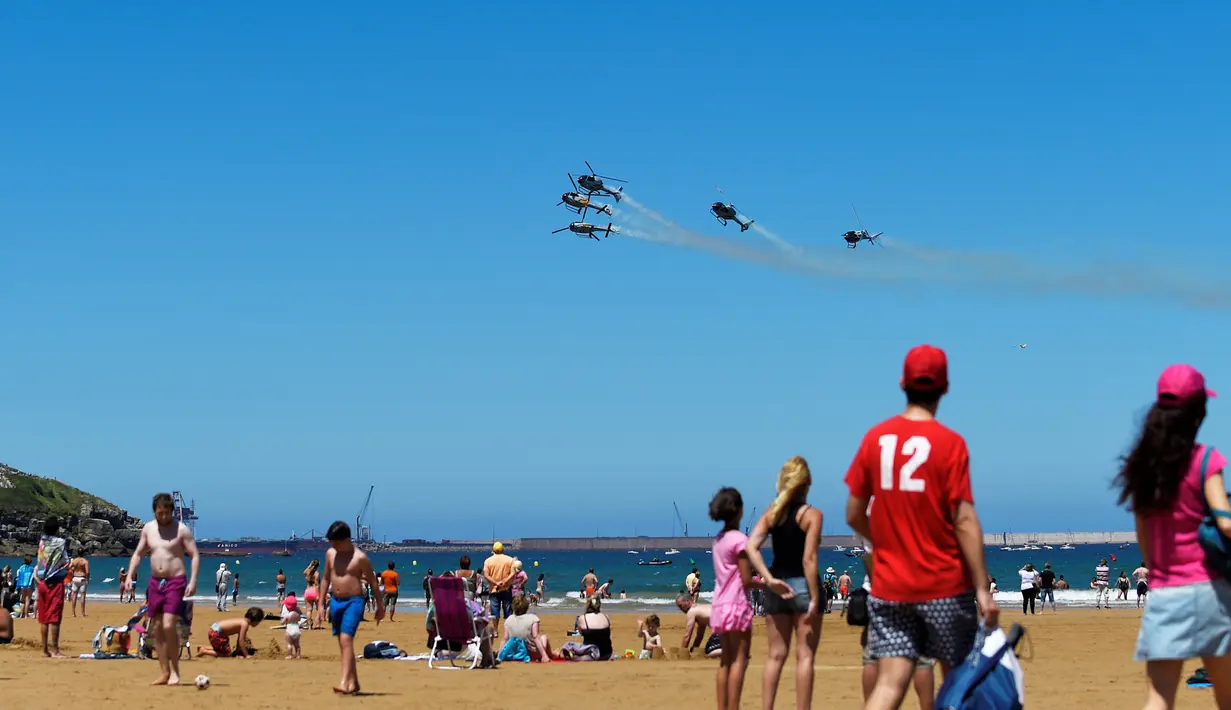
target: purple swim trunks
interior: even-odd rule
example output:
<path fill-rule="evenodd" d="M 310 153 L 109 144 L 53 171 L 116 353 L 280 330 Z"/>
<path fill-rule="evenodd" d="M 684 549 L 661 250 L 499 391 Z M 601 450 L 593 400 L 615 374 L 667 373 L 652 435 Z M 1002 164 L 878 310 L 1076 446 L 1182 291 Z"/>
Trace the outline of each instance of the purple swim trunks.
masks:
<path fill-rule="evenodd" d="M 187 578 L 182 576 L 162 579 L 156 578 L 151 579 L 146 592 L 149 616 L 154 617 L 163 614 L 179 615 L 182 610 L 184 595 L 187 585 Z"/>

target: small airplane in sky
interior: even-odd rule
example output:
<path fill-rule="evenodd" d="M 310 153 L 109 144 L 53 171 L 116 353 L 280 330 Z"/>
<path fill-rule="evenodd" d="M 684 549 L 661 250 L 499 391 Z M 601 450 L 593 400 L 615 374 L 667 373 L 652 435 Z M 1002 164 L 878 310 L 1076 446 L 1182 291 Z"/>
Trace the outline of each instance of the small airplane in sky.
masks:
<path fill-rule="evenodd" d="M 613 226 L 610 222 L 606 227 L 602 227 L 583 222 L 573 222 L 566 227 L 553 231 L 552 235 L 567 230 L 578 235 L 600 241 L 594 233 L 599 232 L 604 233 L 604 238 L 612 233 L 619 233 L 619 228 Z"/>

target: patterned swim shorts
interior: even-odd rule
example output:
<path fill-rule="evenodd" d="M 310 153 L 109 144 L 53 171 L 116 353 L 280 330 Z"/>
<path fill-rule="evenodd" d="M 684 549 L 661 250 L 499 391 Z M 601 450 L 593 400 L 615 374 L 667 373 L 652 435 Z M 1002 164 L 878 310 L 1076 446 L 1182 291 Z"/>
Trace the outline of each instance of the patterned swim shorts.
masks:
<path fill-rule="evenodd" d="M 869 627 L 868 652 L 872 657 L 904 657 L 914 659 L 929 657 L 951 667 L 960 663 L 972 650 L 978 627 L 978 617 L 974 591 L 955 596 L 921 602 L 892 602 L 869 596 L 868 603 L 870 620 Z"/>

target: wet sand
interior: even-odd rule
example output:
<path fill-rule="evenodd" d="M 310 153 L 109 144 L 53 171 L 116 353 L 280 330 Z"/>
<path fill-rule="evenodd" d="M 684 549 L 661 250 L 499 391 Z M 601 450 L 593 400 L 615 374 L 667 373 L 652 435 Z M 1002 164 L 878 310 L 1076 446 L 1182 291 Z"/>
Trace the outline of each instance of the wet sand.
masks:
<path fill-rule="evenodd" d="M 159 674 L 155 661 L 47 660 L 38 645 L 39 629 L 35 620 L 18 620 L 15 644 L 0 647 L 0 705 L 13 708 L 90 707 L 158 708 L 297 708 L 306 706 L 416 709 L 445 708 L 474 700 L 487 710 L 574 710 L 578 707 L 598 707 L 611 710 L 675 707 L 713 708 L 715 660 L 623 660 L 599 663 L 503 664 L 498 669 L 454 672 L 428 670 L 425 662 L 359 660 L 362 697 L 336 697 L 331 691 L 339 676 L 337 645 L 328 630 L 304 631 L 302 661 L 283 660 L 283 631 L 268 628 L 278 622 L 265 622 L 251 635 L 260 657 L 253 659 L 202 659 L 182 662 L 185 688 L 151 688 L 146 685 Z M 1028 704 L 1067 707 L 1138 707 L 1144 700 L 1144 666 L 1131 660 L 1140 614 L 1132 608 L 1108 611 L 1078 610 L 1025 618 L 1030 635 L 1020 649 L 1026 671 Z M 826 616 L 816 663 L 815 708 L 861 708 L 859 631 L 834 614 Z M 91 640 L 102 623 L 122 624 L 136 607 L 102 603 L 90 606 L 90 618 L 66 618 L 62 634 L 62 651 L 73 656 L 91 651 Z M 395 622 L 363 623 L 357 641 L 359 645 L 375 639 L 390 640 L 413 655 L 427 650 L 422 614 L 398 614 Z M 764 622 L 757 619 L 751 664 L 741 707 L 761 708 L 760 676 L 765 657 Z M 636 615 L 612 614 L 616 651 L 641 648 L 636 641 Z M 544 614 L 541 625 L 555 647 L 564 642 L 573 616 Z M 669 647 L 680 645 L 684 616 L 673 609 L 662 613 L 664 643 Z M 203 643 L 209 623 L 241 613 L 221 614 L 209 607 L 197 609 L 192 643 Z M 1180 689 L 1178 708 L 1211 707 L 1211 690 Z M 776 707 L 794 709 L 793 662 L 787 662 Z M 190 682 L 198 673 L 210 676 L 213 687 L 199 692 Z M 1005 612 L 1004 623 L 1022 620 L 1020 613 Z M 1194 661 L 1186 666 L 1186 674 L 1200 665 Z M 918 707 L 912 695 L 904 707 Z"/>

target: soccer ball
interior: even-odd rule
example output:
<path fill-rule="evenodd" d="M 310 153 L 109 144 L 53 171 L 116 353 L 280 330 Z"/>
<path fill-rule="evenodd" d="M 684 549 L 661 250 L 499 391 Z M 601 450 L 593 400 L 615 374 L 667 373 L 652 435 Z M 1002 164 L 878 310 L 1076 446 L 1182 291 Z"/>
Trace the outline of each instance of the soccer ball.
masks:
<path fill-rule="evenodd" d="M 208 688 L 210 684 L 210 680 L 208 676 L 204 675 L 198 675 L 195 680 L 196 687 L 200 690 L 204 690 Z"/>

